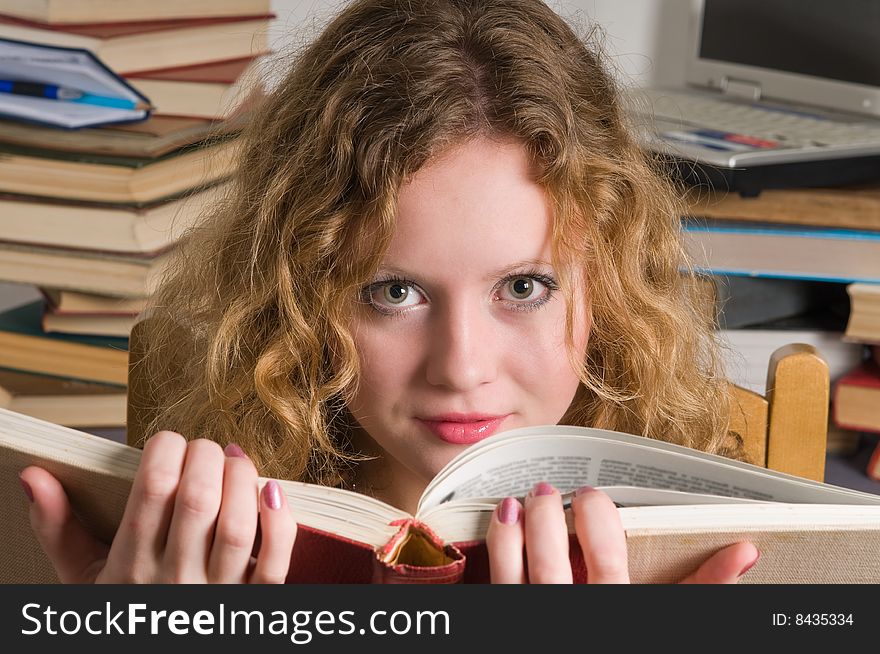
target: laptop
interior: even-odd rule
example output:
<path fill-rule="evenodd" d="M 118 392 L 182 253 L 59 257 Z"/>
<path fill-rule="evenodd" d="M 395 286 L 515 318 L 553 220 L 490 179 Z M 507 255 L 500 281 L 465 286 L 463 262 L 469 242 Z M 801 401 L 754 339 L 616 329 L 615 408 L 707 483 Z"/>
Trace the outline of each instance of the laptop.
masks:
<path fill-rule="evenodd" d="M 669 164 L 671 171 L 687 183 L 753 196 L 765 189 L 807 186 L 828 186 L 880 180 L 880 0 L 691 0 L 690 56 L 684 88 L 645 88 L 629 90 L 628 107 L 644 147 Z"/>

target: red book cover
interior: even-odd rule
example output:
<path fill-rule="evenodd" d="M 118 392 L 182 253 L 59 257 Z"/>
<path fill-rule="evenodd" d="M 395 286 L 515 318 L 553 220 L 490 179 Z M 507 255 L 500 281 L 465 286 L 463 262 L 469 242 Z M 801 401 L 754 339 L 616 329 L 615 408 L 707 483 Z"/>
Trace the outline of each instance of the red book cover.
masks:
<path fill-rule="evenodd" d="M 880 431 L 880 365 L 872 359 L 865 362 L 840 378 L 835 384 L 834 391 L 833 411 L 836 424 L 841 427 L 858 431 Z M 858 389 L 858 406 L 853 402 L 847 402 L 850 391 Z M 876 398 L 874 402 L 869 401 L 872 407 L 864 408 L 866 394 L 871 398 Z M 853 405 L 851 409 L 841 405 L 845 404 Z M 854 419 L 854 413 L 859 419 Z"/>
<path fill-rule="evenodd" d="M 128 74 L 124 77 L 131 79 L 149 79 L 167 81 L 191 82 L 225 84 L 234 84 L 257 57 L 246 57 L 235 59 L 173 68 L 148 71 L 140 71 Z"/>
<path fill-rule="evenodd" d="M 393 523 L 400 529 L 385 545 L 375 550 L 368 545 L 333 534 L 299 525 L 286 583 L 339 583 L 362 584 L 373 583 L 396 584 L 418 583 L 437 584 L 470 583 L 490 583 L 488 554 L 485 541 L 472 541 L 444 545 L 426 525 L 410 518 Z M 586 583 L 587 577 L 583 556 L 575 535 L 571 533 L 569 547 L 574 583 Z"/>
<path fill-rule="evenodd" d="M 842 386 L 854 386 L 874 388 L 880 389 L 880 365 L 873 360 L 869 360 L 859 366 L 843 376 L 837 381 L 836 388 L 838 389 Z"/>

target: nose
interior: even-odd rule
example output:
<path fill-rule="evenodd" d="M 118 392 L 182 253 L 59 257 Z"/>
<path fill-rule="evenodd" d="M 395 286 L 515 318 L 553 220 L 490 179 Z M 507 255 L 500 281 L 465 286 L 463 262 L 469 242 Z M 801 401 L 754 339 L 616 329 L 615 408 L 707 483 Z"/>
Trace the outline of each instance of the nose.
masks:
<path fill-rule="evenodd" d="M 463 302 L 448 306 L 434 315 L 431 327 L 431 341 L 428 353 L 426 377 L 429 384 L 460 392 L 468 391 L 496 379 L 502 344 L 489 308 L 478 303 L 468 304 Z"/>

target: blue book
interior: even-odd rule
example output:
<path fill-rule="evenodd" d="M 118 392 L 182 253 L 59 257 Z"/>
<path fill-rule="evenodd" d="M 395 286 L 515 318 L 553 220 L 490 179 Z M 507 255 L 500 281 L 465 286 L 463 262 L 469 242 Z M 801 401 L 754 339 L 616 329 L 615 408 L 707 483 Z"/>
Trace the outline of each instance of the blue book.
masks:
<path fill-rule="evenodd" d="M 0 38 L 0 116 L 17 120 L 69 129 L 142 121 L 148 118 L 152 109 L 149 100 L 103 63 L 90 50 L 46 45 L 39 43 Z"/>
<path fill-rule="evenodd" d="M 682 222 L 685 246 L 697 271 L 714 274 L 840 282 L 880 282 L 880 231 L 856 230 L 738 221 L 700 219 L 687 219 Z"/>

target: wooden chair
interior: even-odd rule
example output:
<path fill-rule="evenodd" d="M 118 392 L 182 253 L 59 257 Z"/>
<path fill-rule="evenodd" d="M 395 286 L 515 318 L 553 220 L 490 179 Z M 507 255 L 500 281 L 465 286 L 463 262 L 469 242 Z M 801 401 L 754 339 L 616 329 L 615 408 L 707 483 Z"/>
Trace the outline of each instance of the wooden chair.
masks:
<path fill-rule="evenodd" d="M 818 355 L 812 345 L 795 343 L 781 347 L 771 355 L 768 370 L 766 393 L 762 395 L 731 384 L 731 413 L 730 428 L 742 436 L 749 462 L 778 471 L 823 482 L 827 441 L 829 401 L 829 376 L 827 364 Z"/>
<path fill-rule="evenodd" d="M 731 384 L 731 415 L 730 428 L 742 436 L 749 463 L 818 481 L 823 481 L 827 433 L 829 398 L 829 379 L 827 366 L 811 345 L 793 344 L 782 347 L 771 356 L 768 372 L 767 392 L 764 396 Z M 139 373 L 137 363 L 146 349 L 139 322 L 130 335 L 130 350 L 127 425 L 127 442 L 138 447 L 149 434 L 145 433 L 151 407 L 149 386 Z"/>

